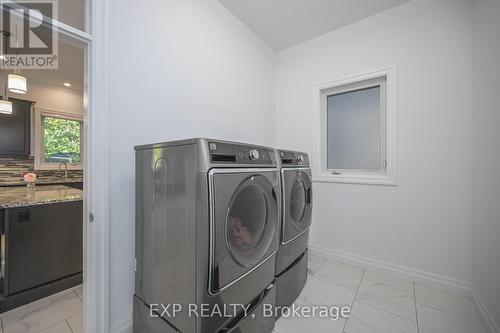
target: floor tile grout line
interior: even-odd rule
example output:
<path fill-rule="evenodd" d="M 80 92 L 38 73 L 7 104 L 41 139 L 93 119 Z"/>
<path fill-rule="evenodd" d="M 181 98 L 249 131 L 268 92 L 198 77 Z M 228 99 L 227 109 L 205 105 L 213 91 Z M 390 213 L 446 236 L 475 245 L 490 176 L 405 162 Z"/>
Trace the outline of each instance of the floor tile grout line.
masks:
<path fill-rule="evenodd" d="M 42 330 L 47 330 L 56 326 L 64 322 L 66 322 L 66 320 L 65 319 L 60 321 L 46 326 L 42 326 L 41 328 L 38 328 L 37 332 L 44 331 Z"/>
<path fill-rule="evenodd" d="M 403 316 L 399 314 L 394 313 L 385 309 L 379 307 L 372 304 L 366 303 L 363 301 L 357 301 L 360 303 L 364 305 L 365 306 L 370 307 L 374 309 L 376 309 L 384 313 L 392 315 L 397 317 L 400 319 L 401 319 L 415 323 L 417 322 L 413 320 Z"/>
<path fill-rule="evenodd" d="M 401 291 L 409 294 L 408 296 L 413 298 L 415 306 L 415 320 L 411 319 L 384 309 L 377 307 L 377 306 L 360 301 L 359 302 L 365 305 L 379 310 L 386 313 L 393 315 L 402 319 L 407 320 L 416 324 L 418 333 L 420 329 L 419 327 L 417 310 L 416 293 L 415 282 L 410 280 L 408 282 L 411 284 L 412 290 L 410 291 L 385 283 L 378 282 L 373 280 L 366 277 L 367 269 L 345 264 L 339 262 L 335 262 L 329 261 L 325 259 L 318 267 L 312 275 L 310 276 L 337 286 L 339 285 L 329 281 L 321 278 L 316 275 L 319 270 L 325 262 L 329 262 L 333 264 L 339 264 L 346 267 L 351 268 L 358 269 L 363 271 L 361 280 L 360 280 L 353 302 L 352 307 L 353 307 L 359 292 L 360 287 L 362 282 L 366 280 Z M 344 325 L 343 331 L 345 331 L 348 319 Z"/>
<path fill-rule="evenodd" d="M 320 266 L 317 271 L 319 271 L 324 265 L 325 264 L 333 265 L 334 266 L 338 266 L 342 268 L 342 269 L 346 269 L 357 272 L 357 273 L 361 273 L 365 271 L 365 269 L 358 268 L 353 266 L 345 265 L 344 265 L 340 263 L 326 262 L 326 261 Z"/>
<path fill-rule="evenodd" d="M 456 293 L 443 289 L 431 286 L 416 282 L 414 282 L 414 285 L 417 285 L 424 288 L 431 289 L 435 291 L 441 292 L 449 295 L 454 296 L 461 298 L 468 299 L 466 300 L 474 301 L 473 297 L 471 296 L 459 295 L 461 294 Z"/>
<path fill-rule="evenodd" d="M 353 290 L 345 286 L 327 279 L 326 278 L 322 278 L 318 276 L 311 276 L 314 278 L 327 283 L 330 285 L 333 285 L 337 287 L 345 289 L 350 291 L 354 291 Z M 361 278 L 360 283 L 362 280 Z"/>
<path fill-rule="evenodd" d="M 414 298 L 415 308 L 415 312 L 417 328 L 417 333 L 421 332 L 420 331 L 419 319 L 418 314 L 418 310 L 416 298 L 416 293 L 415 282 L 413 282 L 413 290 Z"/>
<path fill-rule="evenodd" d="M 71 333 L 75 333 L 74 332 L 71 326 L 68 321 L 69 318 L 66 318 L 65 321 L 71 332 Z"/>
<path fill-rule="evenodd" d="M 472 323 L 479 324 L 484 326 L 482 322 L 480 321 L 472 320 L 472 319 L 457 315 L 443 310 L 436 307 L 425 304 L 419 303 L 417 302 L 418 305 L 423 306 L 436 311 L 452 316 L 458 318 L 468 321 Z"/>
<path fill-rule="evenodd" d="M 416 302 L 415 297 L 415 290 L 413 286 L 413 291 L 414 292 L 409 292 L 393 286 L 383 283 L 375 281 L 372 280 L 365 277 L 364 278 L 365 273 L 362 280 L 367 281 L 380 285 L 394 289 L 398 291 L 404 292 L 408 294 L 408 296 L 403 296 L 405 297 L 409 297 L 413 299 L 415 303 Z M 364 302 L 366 301 L 359 300 L 358 302 L 362 303 L 363 304 L 377 309 L 386 313 L 388 313 L 409 321 L 416 322 L 416 312 L 415 315 L 415 320 L 413 320 L 400 314 L 395 313 L 386 309 L 384 309 L 375 305 Z M 413 281 L 408 281 L 413 285 L 414 283 Z M 416 308 L 416 303 L 415 305 L 415 310 Z"/>
<path fill-rule="evenodd" d="M 317 268 L 314 272 L 314 274 L 316 274 L 322 266 L 326 261 L 327 260 L 323 258 L 322 262 L 319 264 Z"/>
<path fill-rule="evenodd" d="M 441 292 L 445 293 L 452 296 L 456 296 L 457 297 L 466 299 L 474 303 L 474 301 L 468 297 L 452 293 L 445 290 L 435 288 L 419 284 L 415 282 L 414 281 L 415 300 L 418 305 L 424 306 L 431 309 L 459 318 L 466 320 L 473 323 L 477 323 L 483 325 L 484 327 L 484 325 L 481 321 L 479 314 L 476 312 L 477 317 L 478 315 L 478 320 L 474 320 L 463 316 L 452 313 L 432 305 L 421 303 L 416 300 L 416 285 Z"/>
<path fill-rule="evenodd" d="M 82 297 L 80 297 L 78 293 L 77 294 L 76 290 L 73 291 L 77 298 L 83 303 L 83 301 Z"/>
<path fill-rule="evenodd" d="M 350 268 L 358 269 L 363 271 L 362 277 L 358 286 L 353 302 L 352 308 L 359 292 L 360 286 L 363 280 L 367 280 L 382 285 L 396 289 L 400 291 L 408 293 L 410 297 L 413 297 L 415 309 L 415 321 L 403 316 L 367 303 L 360 301 L 359 302 L 365 305 L 396 316 L 402 319 L 411 321 L 416 323 L 418 333 L 420 332 L 420 324 L 418 314 L 418 305 L 426 307 L 451 316 L 465 320 L 472 323 L 484 326 L 481 322 L 442 310 L 433 306 L 417 302 L 416 293 L 416 287 L 417 283 L 414 281 L 409 281 L 413 290 L 409 292 L 406 290 L 386 283 L 382 283 L 365 277 L 367 270 L 366 268 L 362 268 L 340 262 L 329 260 L 327 258 L 317 257 L 323 259 L 321 263 L 311 276 L 328 283 L 338 286 L 340 285 L 328 280 L 317 276 L 316 275 L 325 262 L 328 262 L 332 264 L 338 264 Z M 445 293 L 449 295 L 469 300 L 471 300 L 471 298 L 465 295 L 461 295 L 445 290 L 441 289 L 419 284 L 421 286 Z M 347 319 L 342 332 L 344 332 L 348 321 Z"/>
<path fill-rule="evenodd" d="M 350 289 L 344 286 L 322 277 L 315 275 L 319 272 L 320 268 L 326 263 L 329 263 L 333 265 L 337 265 L 342 266 L 346 268 L 351 269 L 356 271 L 356 273 L 362 273 L 362 278 L 361 276 L 360 284 L 363 279 L 366 269 L 362 268 L 337 262 L 328 261 L 327 259 L 323 258 L 323 262 L 322 262 L 311 276 L 324 282 L 326 282 L 345 289 L 350 290 Z"/>
<path fill-rule="evenodd" d="M 29 313 L 28 313 L 17 319 L 16 319 L 15 323 L 19 323 L 24 317 L 24 316 L 31 315 L 34 313 L 39 313 L 39 312 L 52 307 L 55 302 L 52 301 L 39 308 L 31 310 L 27 305 L 22 306 L 15 309 L 14 310 L 28 309 Z M 66 297 L 71 297 L 71 299 L 76 299 L 83 303 L 77 295 L 71 291 L 68 292 L 63 294 L 68 296 Z M 67 318 L 58 322 L 50 324 L 39 329 L 44 330 L 60 324 L 67 319 Z M 3 320 L 3 316 L 0 316 L 0 324 L 1 332 L 5 332 Z M 80 310 L 78 313 L 74 313 L 71 317 L 75 316 L 81 313 Z M 58 297 L 55 301 L 58 301 L 64 299 L 64 296 L 59 299 Z M 50 298 L 54 295 L 51 295 L 45 298 Z M 37 301 L 44 300 L 41 299 Z M 33 302 L 29 304 L 36 303 Z"/>
<path fill-rule="evenodd" d="M 368 269 L 364 268 L 339 261 L 334 260 L 330 259 L 325 259 L 323 263 L 329 263 L 335 265 L 344 266 L 344 267 L 353 269 L 359 271 L 363 271 L 363 272 L 367 270 Z"/>
<path fill-rule="evenodd" d="M 360 300 L 358 300 L 358 302 L 363 304 L 364 305 L 369 306 L 373 308 L 377 309 L 381 311 L 398 317 L 415 323 L 416 321 L 409 318 L 393 312 L 387 310 L 372 304 L 370 304 Z"/>
<path fill-rule="evenodd" d="M 350 318 L 352 314 L 352 309 L 356 300 L 357 296 L 359 291 L 364 277 L 366 272 L 366 269 L 363 269 L 363 272 L 360 280 L 356 291 L 351 305 L 351 311 L 349 316 L 350 317 L 345 320 L 344 326 L 342 330 L 342 332 L 345 332 L 345 329 L 347 325 L 347 323 Z"/>
<path fill-rule="evenodd" d="M 375 283 L 390 287 L 407 293 L 410 294 L 414 293 L 414 291 L 410 291 L 390 285 L 386 283 L 381 283 L 383 282 L 376 281 L 372 279 L 364 277 L 365 280 Z M 412 284 L 413 284 L 410 280 L 409 282 Z"/>

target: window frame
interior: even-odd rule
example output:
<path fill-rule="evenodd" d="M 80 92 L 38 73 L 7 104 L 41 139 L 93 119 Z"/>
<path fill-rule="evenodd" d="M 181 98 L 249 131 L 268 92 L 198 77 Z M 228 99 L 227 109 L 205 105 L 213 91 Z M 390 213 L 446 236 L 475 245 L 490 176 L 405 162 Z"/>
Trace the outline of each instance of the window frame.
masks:
<path fill-rule="evenodd" d="M 397 185 L 397 81 L 397 70 L 396 65 L 382 69 L 360 74 L 318 85 L 314 87 L 314 108 L 316 115 L 314 122 L 314 143 L 313 180 L 319 182 L 328 182 L 362 184 Z M 381 151 L 381 165 L 379 169 L 362 170 L 350 169 L 328 169 L 328 96 L 379 86 L 380 85 L 381 99 L 381 125 L 380 145 Z"/>
<path fill-rule="evenodd" d="M 43 118 L 46 117 L 56 118 L 68 120 L 78 121 L 81 123 L 80 130 L 80 163 L 76 164 L 67 164 L 68 170 L 82 170 L 85 163 L 84 157 L 85 153 L 84 144 L 85 140 L 84 135 L 84 122 L 83 115 L 69 113 L 36 108 L 35 111 L 36 116 L 35 127 L 35 170 L 58 170 L 61 163 L 51 162 L 44 162 L 44 137 Z"/>

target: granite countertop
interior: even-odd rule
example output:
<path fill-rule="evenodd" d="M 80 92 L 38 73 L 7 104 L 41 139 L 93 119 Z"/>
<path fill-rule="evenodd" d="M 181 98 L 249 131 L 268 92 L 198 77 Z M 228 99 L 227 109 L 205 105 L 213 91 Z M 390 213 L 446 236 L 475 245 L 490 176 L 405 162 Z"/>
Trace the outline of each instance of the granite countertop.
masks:
<path fill-rule="evenodd" d="M 73 178 L 69 179 L 61 178 L 55 178 L 57 179 L 51 178 L 53 179 L 39 179 L 37 180 L 37 184 L 43 185 L 44 184 L 62 184 L 75 183 L 79 183 L 83 182 L 83 178 Z M 20 179 L 19 180 L 9 181 L 0 181 L 0 187 L 5 186 L 25 186 L 24 180 Z"/>
<path fill-rule="evenodd" d="M 28 206 L 75 201 L 83 200 L 83 191 L 81 190 L 62 185 L 48 185 L 44 186 L 36 186 L 34 190 L 28 190 L 26 186 L 4 187 L 0 187 L 0 209 L 7 208 L 11 208 Z"/>

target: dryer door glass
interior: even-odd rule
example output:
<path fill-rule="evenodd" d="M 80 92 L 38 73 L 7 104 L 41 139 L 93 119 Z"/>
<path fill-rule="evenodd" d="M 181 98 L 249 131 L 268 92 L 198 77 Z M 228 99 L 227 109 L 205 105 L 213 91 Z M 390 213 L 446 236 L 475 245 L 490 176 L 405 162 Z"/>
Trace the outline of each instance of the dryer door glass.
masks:
<path fill-rule="evenodd" d="M 279 172 L 275 170 L 263 170 L 253 171 L 249 169 L 212 169 L 209 178 L 209 188 L 211 195 L 210 203 L 211 207 L 210 222 L 210 270 L 209 279 L 210 293 L 215 294 L 228 287 L 253 270 L 273 255 L 277 251 L 278 245 L 277 239 L 279 187 Z M 274 277 L 274 270 L 269 274 Z"/>
<path fill-rule="evenodd" d="M 240 184 L 234 194 L 229 205 L 226 223 L 226 236 L 227 245 L 231 255 L 237 263 L 245 267 L 253 266 L 261 260 L 267 252 L 272 242 L 275 230 L 274 223 L 269 223 L 270 215 L 273 219 L 275 214 L 270 214 L 270 210 L 275 208 L 269 207 L 274 199 L 269 197 L 272 195 L 273 186 L 266 177 L 256 175 L 247 179 Z"/>
<path fill-rule="evenodd" d="M 293 220 L 296 221 L 303 222 L 303 217 L 305 213 L 306 207 L 307 188 L 302 178 L 297 178 L 293 184 L 291 189 L 290 198 L 290 214 Z"/>
<path fill-rule="evenodd" d="M 284 191 L 285 199 L 284 216 L 285 220 L 283 240 L 286 242 L 292 239 L 308 229 L 311 223 L 312 207 L 312 189 L 310 175 L 306 172 L 302 170 L 287 170 L 283 173 L 284 181 Z"/>

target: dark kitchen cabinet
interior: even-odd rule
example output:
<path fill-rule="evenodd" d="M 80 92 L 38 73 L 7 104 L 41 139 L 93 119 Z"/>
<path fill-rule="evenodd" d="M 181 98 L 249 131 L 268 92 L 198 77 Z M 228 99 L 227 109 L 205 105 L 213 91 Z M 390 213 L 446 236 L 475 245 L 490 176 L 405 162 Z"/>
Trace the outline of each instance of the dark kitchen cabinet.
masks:
<path fill-rule="evenodd" d="M 69 202 L 5 209 L 5 282 L 5 294 L 9 296 L 62 279 L 81 273 L 83 261 L 83 212 L 82 201 Z"/>
<path fill-rule="evenodd" d="M 13 110 L 12 114 L 4 114 L 0 113 L 0 157 L 23 156 L 28 156 L 30 153 L 30 136 L 31 110 L 32 102 L 15 99 L 9 99 L 13 104 Z"/>
<path fill-rule="evenodd" d="M 3 234 L 4 232 L 4 209 L 0 209 L 0 234 Z"/>
<path fill-rule="evenodd" d="M 65 185 L 72 188 L 83 190 L 83 182 L 77 182 L 75 183 L 67 183 L 63 184 Z"/>

